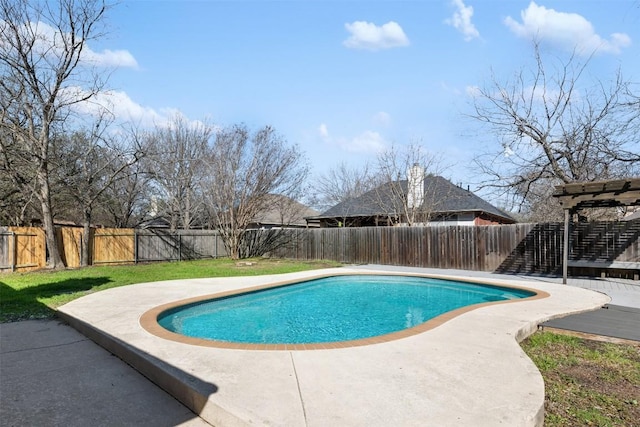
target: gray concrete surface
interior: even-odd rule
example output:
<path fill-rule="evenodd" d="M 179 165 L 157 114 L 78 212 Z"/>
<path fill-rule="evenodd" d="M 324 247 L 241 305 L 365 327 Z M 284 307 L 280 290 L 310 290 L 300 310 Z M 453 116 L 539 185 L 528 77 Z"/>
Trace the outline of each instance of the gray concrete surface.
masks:
<path fill-rule="evenodd" d="M 410 339 L 401 346 L 387 345 L 382 353 L 372 353 L 362 349 L 333 351 L 333 362 L 327 359 L 327 351 L 299 352 L 252 352 L 243 359 L 234 361 L 239 353 L 232 351 L 204 351 L 206 362 L 217 366 L 214 378 L 227 396 L 236 393 L 241 398 L 233 405 L 226 404 L 226 410 L 244 415 L 246 420 L 278 419 L 278 406 L 269 405 L 273 398 L 295 403 L 290 425 L 358 425 L 370 410 L 370 417 L 388 425 L 399 425 L 392 416 L 413 411 L 419 405 L 450 420 L 439 425 L 465 425 L 465 411 L 472 409 L 486 414 L 493 411 L 468 397 L 437 395 L 439 384 L 447 390 L 466 387 L 477 395 L 496 394 L 494 390 L 484 391 L 483 378 L 466 378 L 464 373 L 480 363 L 499 374 L 499 382 L 513 384 L 522 378 L 510 374 L 512 366 L 503 371 L 504 361 L 499 357 L 505 346 L 514 353 L 517 367 L 524 367 L 524 380 L 533 382 L 536 391 L 537 374 L 513 345 L 515 331 L 487 330 L 505 314 L 500 312 L 490 317 L 479 338 L 462 329 L 440 328 L 425 341 Z M 0 324 L 0 426 L 185 426 L 208 425 L 199 417 L 125 363 L 67 325 L 55 320 Z M 629 281 L 592 279 L 570 279 L 569 285 L 607 293 L 617 305 L 640 307 L 640 284 Z M 359 270 L 376 270 L 403 271 L 528 282 L 559 283 L 557 278 L 516 277 L 454 270 L 418 269 L 381 266 L 358 266 Z M 124 332 L 138 327 L 119 319 L 118 310 L 109 306 L 101 308 L 95 323 L 98 328 L 108 330 L 115 324 Z M 130 311 L 137 305 L 128 292 L 98 297 L 105 304 L 123 305 Z M 178 356 L 166 352 L 175 345 L 161 345 L 159 357 L 171 362 L 173 358 L 188 359 L 190 351 L 178 346 Z M 475 425 L 512 425 L 513 417 L 500 419 L 477 418 Z M 467 358 L 457 359 L 455 355 L 468 350 L 467 341 L 486 340 Z M 266 376 L 283 377 L 286 383 L 264 384 L 255 381 Z M 168 298 L 180 298 L 185 288 L 166 285 L 170 292 Z M 206 294 L 221 288 L 200 282 Z M 248 400 L 253 401 L 255 414 L 241 407 Z M 396 355 L 406 351 L 414 356 L 397 362 Z M 92 311 L 93 301 L 86 300 L 78 304 Z M 451 370 L 432 361 L 448 359 Z M 361 376 L 370 376 L 374 382 L 358 384 Z M 157 345 L 155 338 L 146 336 L 143 341 Z M 419 391 L 425 386 L 432 389 L 422 396 Z M 237 364 L 254 364 L 248 370 Z M 478 322 L 477 313 L 467 320 Z M 454 353 L 443 351 L 449 345 Z M 510 397 L 518 399 L 521 391 Z M 552 316 L 550 310 L 541 317 Z M 350 412 L 352 419 L 343 418 Z M 569 303 L 567 309 L 577 309 Z M 520 396 L 527 401 L 533 397 Z"/>
<path fill-rule="evenodd" d="M 209 425 L 164 391 L 149 381 L 135 370 L 69 326 L 57 320 L 33 320 L 0 324 L 0 426 L 79 426 L 202 426 Z"/>
<path fill-rule="evenodd" d="M 213 425 L 230 426 L 263 425 L 314 427 L 331 425 L 352 426 L 426 425 L 449 426 L 541 426 L 543 417 L 544 385 L 540 372 L 521 350 L 517 342 L 536 330 L 539 323 L 565 314 L 597 309 L 611 300 L 606 295 L 574 287 L 539 281 L 526 281 L 511 277 L 474 278 L 502 285 L 523 286 L 550 293 L 547 298 L 486 306 L 466 312 L 428 331 L 397 340 L 358 347 L 305 351 L 236 350 L 192 345 L 155 336 L 140 326 L 139 319 L 147 311 L 165 303 L 283 281 L 306 279 L 332 273 L 390 272 L 384 267 L 352 267 L 274 276 L 185 280 L 149 283 L 111 289 L 78 299 L 58 309 L 63 313 L 98 339 L 108 340 L 113 349 L 136 360 L 136 367 L 172 388 L 172 394 Z"/>

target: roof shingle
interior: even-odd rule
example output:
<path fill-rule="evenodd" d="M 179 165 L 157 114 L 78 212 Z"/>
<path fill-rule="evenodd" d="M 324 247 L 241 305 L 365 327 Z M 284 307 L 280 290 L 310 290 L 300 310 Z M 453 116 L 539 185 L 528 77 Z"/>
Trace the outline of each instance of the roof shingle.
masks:
<path fill-rule="evenodd" d="M 436 214 L 468 212 L 484 212 L 514 222 L 512 217 L 483 199 L 471 192 L 453 184 L 448 180 L 440 176 L 428 175 L 424 181 L 424 209 Z M 347 200 L 336 205 L 321 214 L 317 218 L 334 218 L 383 215 L 395 213 L 397 206 L 401 206 L 399 198 L 401 194 L 407 195 L 407 180 L 389 182 L 358 197 Z M 392 191 L 394 185 L 398 190 Z"/>

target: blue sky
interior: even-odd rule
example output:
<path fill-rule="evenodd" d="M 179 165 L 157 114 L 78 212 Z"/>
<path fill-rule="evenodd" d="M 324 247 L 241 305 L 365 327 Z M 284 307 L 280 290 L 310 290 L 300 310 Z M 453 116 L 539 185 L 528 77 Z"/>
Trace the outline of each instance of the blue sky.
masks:
<path fill-rule="evenodd" d="M 428 151 L 440 154 L 451 167 L 443 175 L 465 185 L 478 180 L 469 167 L 473 156 L 489 139 L 472 134 L 473 124 L 462 114 L 469 111 L 469 89 L 485 84 L 492 72 L 506 77 L 532 62 L 532 37 L 540 39 L 545 49 L 557 51 L 559 56 L 575 50 L 596 53 L 588 66 L 591 74 L 608 81 L 619 66 L 627 80 L 640 81 L 640 1 L 539 0 L 535 2 L 514 0 L 338 1 L 121 1 L 108 15 L 108 36 L 90 45 L 94 53 L 108 54 L 120 65 L 110 78 L 109 85 L 117 116 L 147 126 L 164 123 L 176 111 L 195 121 L 205 119 L 219 126 L 244 123 L 253 128 L 271 124 L 291 143 L 297 143 L 309 159 L 315 173 L 322 173 L 342 161 L 355 166 L 375 159 L 377 151 L 419 140 Z"/>

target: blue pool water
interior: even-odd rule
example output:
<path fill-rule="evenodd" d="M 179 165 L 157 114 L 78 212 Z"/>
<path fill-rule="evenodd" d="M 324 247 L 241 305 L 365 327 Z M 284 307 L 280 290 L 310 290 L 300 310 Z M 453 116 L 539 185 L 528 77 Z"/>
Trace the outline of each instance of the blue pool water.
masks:
<path fill-rule="evenodd" d="M 170 331 L 187 336 L 220 341 L 261 344 L 286 344 L 321 343 L 362 339 L 386 334 L 413 327 L 449 311 L 473 304 L 529 297 L 535 294 L 531 291 L 410 276 L 348 275 L 323 278 L 275 288 L 210 300 L 171 309 L 161 313 L 158 319 L 159 324 Z"/>

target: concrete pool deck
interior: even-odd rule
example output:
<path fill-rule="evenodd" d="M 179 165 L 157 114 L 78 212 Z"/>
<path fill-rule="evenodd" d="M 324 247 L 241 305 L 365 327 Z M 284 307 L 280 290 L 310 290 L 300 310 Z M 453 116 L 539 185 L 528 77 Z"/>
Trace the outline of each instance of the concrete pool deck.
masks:
<path fill-rule="evenodd" d="M 543 422 L 544 385 L 541 375 L 517 343 L 537 329 L 538 324 L 555 317 L 596 309 L 609 302 L 611 297 L 598 292 L 536 280 L 522 279 L 511 276 L 477 277 L 497 284 L 527 287 L 550 293 L 548 298 L 485 306 L 462 314 L 433 329 L 397 340 L 365 346 L 320 350 L 269 351 L 261 350 L 239 350 L 196 346 L 163 339 L 151 334 L 140 326 L 141 314 L 159 305 L 187 298 L 295 279 L 305 279 L 331 273 L 361 273 L 407 271 L 445 277 L 442 270 L 402 269 L 383 266 L 361 266 L 269 276 L 184 280 L 149 283 L 111 289 L 83 297 L 59 308 L 61 316 L 80 331 L 134 367 L 211 424 L 225 426 L 261 425 L 304 426 L 344 425 L 355 426 L 395 425 L 484 426 L 538 426 Z"/>

